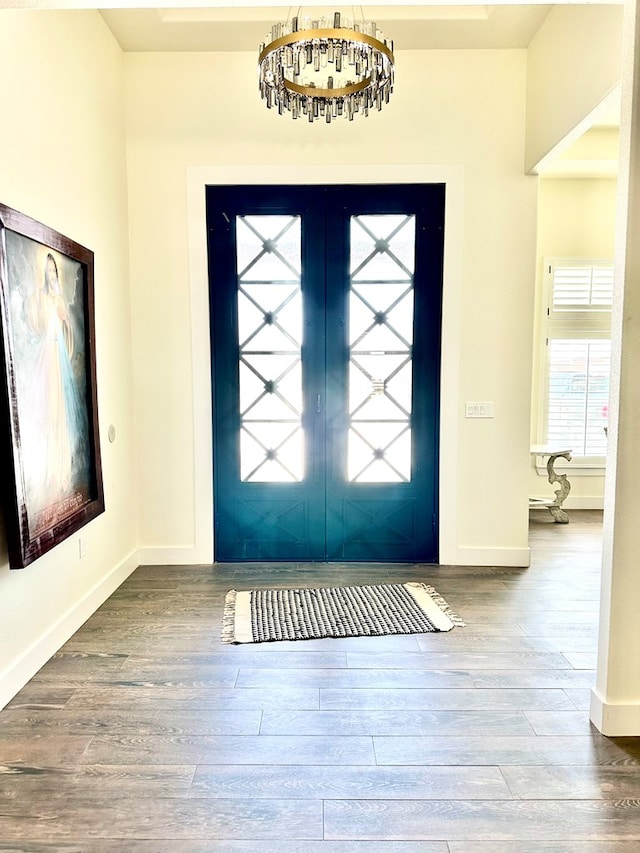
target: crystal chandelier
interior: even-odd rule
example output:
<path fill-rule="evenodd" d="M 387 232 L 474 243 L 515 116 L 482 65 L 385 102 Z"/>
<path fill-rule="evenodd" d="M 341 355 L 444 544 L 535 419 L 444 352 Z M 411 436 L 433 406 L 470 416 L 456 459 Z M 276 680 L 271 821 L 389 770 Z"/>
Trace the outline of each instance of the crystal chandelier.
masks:
<path fill-rule="evenodd" d="M 373 21 L 341 21 L 341 14 L 336 12 L 332 19 L 324 17 L 317 20 L 294 17 L 288 22 L 275 24 L 271 30 L 271 40 L 261 45 L 259 59 L 259 82 L 261 96 L 268 108 L 277 108 L 279 114 L 289 111 L 294 119 L 305 115 L 310 122 L 324 117 L 327 124 L 340 116 L 352 120 L 357 112 L 367 116 L 370 109 L 381 110 L 393 91 L 394 69 L 393 42 L 386 39 Z"/>

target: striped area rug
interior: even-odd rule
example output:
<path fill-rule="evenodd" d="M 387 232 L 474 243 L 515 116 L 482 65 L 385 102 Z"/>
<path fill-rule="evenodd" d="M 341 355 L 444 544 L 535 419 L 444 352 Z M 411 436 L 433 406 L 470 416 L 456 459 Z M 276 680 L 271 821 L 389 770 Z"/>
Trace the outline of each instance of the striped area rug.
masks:
<path fill-rule="evenodd" d="M 222 643 L 252 643 L 285 640 L 423 633 L 446 631 L 465 624 L 433 587 L 423 583 L 396 584 L 324 588 L 272 589 L 228 592 L 225 601 L 222 638 Z"/>

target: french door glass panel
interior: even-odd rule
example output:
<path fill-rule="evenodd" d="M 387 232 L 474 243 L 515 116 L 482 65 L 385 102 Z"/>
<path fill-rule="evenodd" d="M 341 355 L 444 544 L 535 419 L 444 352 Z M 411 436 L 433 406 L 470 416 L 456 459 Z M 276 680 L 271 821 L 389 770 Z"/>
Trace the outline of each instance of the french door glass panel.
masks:
<path fill-rule="evenodd" d="M 302 363 L 301 233 L 300 217 L 277 216 L 237 216 L 236 221 L 239 375 L 240 441 L 241 477 L 242 482 L 300 482 L 304 475 L 304 459 L 302 421 Z"/>
<path fill-rule="evenodd" d="M 350 482 L 408 482 L 411 478 L 411 419 L 413 316 L 413 275 L 415 264 L 415 216 L 382 215 L 352 216 L 350 223 L 349 370 L 349 411 L 348 478 Z"/>

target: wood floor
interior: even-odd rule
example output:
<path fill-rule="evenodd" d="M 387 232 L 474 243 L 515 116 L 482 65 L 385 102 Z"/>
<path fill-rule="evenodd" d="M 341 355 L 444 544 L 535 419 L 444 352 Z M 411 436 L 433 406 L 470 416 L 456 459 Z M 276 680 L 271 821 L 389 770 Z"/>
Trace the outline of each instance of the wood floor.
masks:
<path fill-rule="evenodd" d="M 594 512 L 573 512 L 570 525 L 556 525 L 540 511 L 531 520 L 532 567 L 528 570 L 366 565 L 266 565 L 139 568 L 0 714 L 0 850 L 22 851 L 285 853 L 636 853 L 640 850 L 640 739 L 604 739 L 588 722 L 589 687 L 593 684 L 598 611 L 601 515 Z M 413 580 L 430 581 L 469 624 L 445 634 L 231 646 L 219 642 L 224 593 L 229 589 L 263 585 L 320 585 Z"/>

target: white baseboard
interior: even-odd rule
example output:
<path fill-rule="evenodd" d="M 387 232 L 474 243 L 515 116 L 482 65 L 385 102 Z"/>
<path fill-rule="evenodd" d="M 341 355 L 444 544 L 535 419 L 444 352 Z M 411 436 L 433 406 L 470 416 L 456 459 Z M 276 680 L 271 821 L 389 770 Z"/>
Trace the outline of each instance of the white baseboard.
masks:
<path fill-rule="evenodd" d="M 563 505 L 568 510 L 574 509 L 597 510 L 602 510 L 604 507 L 604 496 L 570 496 L 566 500 Z"/>
<path fill-rule="evenodd" d="M 446 565 L 479 566 L 516 567 L 527 568 L 530 564 L 530 548 L 493 547 L 489 548 L 465 546 L 459 546 L 450 556 L 445 564 L 441 555 L 441 562 Z"/>
<path fill-rule="evenodd" d="M 149 566 L 154 565 L 170 566 L 175 565 L 210 565 L 213 561 L 213 556 L 208 549 L 204 549 L 193 546 L 173 547 L 151 547 L 141 547 L 138 552 L 140 564 Z"/>
<path fill-rule="evenodd" d="M 496 566 L 513 567 L 528 567 L 530 563 L 530 548 L 478 548 L 462 546 L 442 554 L 440 560 L 442 565 Z M 199 559 L 198 551 L 194 548 L 166 548 L 151 547 L 139 549 L 138 553 L 140 565 L 207 565 L 213 563 L 212 558 Z"/>
<path fill-rule="evenodd" d="M 602 510 L 604 506 L 604 498 L 602 495 L 598 496 L 573 496 L 569 495 L 563 504 L 563 508 L 567 510 L 575 509 L 594 510 Z M 554 498 L 552 494 L 550 499 L 549 495 L 543 496 L 541 495 L 536 497 L 543 500 L 549 500 Z M 540 506 L 538 509 L 546 508 Z"/>
<path fill-rule="evenodd" d="M 594 688 L 591 692 L 590 711 L 590 719 L 602 734 L 609 737 L 621 737 L 628 736 L 635 737 L 640 735 L 640 703 L 616 704 L 606 702 Z"/>
<path fill-rule="evenodd" d="M 25 685 L 38 671 L 106 600 L 139 565 L 137 549 L 117 566 L 39 638 L 16 660 L 0 672 L 0 710 L 4 707 Z"/>

